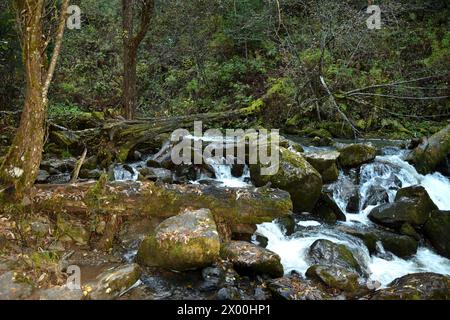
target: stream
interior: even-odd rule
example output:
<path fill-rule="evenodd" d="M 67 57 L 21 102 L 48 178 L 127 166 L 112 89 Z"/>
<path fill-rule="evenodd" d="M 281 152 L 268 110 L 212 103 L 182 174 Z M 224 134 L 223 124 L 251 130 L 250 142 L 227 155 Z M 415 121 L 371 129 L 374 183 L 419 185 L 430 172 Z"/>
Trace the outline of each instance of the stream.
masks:
<path fill-rule="evenodd" d="M 450 180 L 446 177 L 439 173 L 424 175 L 419 174 L 414 168 L 404 160 L 409 151 L 400 148 L 396 143 L 386 143 L 377 146 L 381 149 L 381 153 L 373 162 L 363 165 L 359 169 L 341 170 L 337 181 L 328 186 L 332 191 L 334 200 L 346 216 L 346 222 L 339 222 L 335 225 L 329 225 L 301 215 L 295 215 L 295 232 L 289 236 L 283 226 L 276 222 L 264 223 L 257 226 L 257 230 L 252 241 L 258 245 L 257 234 L 268 239 L 267 248 L 280 256 L 286 274 L 294 272 L 304 275 L 309 266 L 306 258 L 308 250 L 312 243 L 319 239 L 326 239 L 337 243 L 346 245 L 363 266 L 371 281 L 378 282 L 383 288 L 396 278 L 412 273 L 429 272 L 450 275 L 450 260 L 437 254 L 430 248 L 421 243 L 417 252 L 413 257 L 406 259 L 400 258 L 391 253 L 384 250 L 381 243 L 377 243 L 377 253 L 371 255 L 362 240 L 338 230 L 337 226 L 363 226 L 367 228 L 376 227 L 368 218 L 368 213 L 382 201 L 371 205 L 365 205 L 373 195 L 374 191 L 387 195 L 385 201 L 393 202 L 397 191 L 401 188 L 413 185 L 420 184 L 426 189 L 434 203 L 442 210 L 450 210 Z M 241 177 L 234 177 L 230 166 L 224 162 L 220 163 L 210 163 L 216 177 L 205 176 L 202 172 L 198 172 L 197 179 L 189 182 L 196 184 L 210 180 L 223 187 L 244 187 L 251 186 L 249 170 L 246 166 Z M 137 180 L 139 175 L 139 169 L 145 167 L 147 160 L 155 157 L 155 155 L 148 157 L 144 160 L 129 164 L 124 168 L 123 164 L 115 167 L 114 174 L 116 180 Z M 347 205 L 349 201 L 348 191 L 349 187 L 357 188 L 359 195 L 359 209 L 353 213 L 347 212 Z M 331 149 L 328 147 L 309 147 L 303 144 L 306 153 L 324 149 Z M 134 253 L 128 255 L 126 260 L 132 260 Z"/>

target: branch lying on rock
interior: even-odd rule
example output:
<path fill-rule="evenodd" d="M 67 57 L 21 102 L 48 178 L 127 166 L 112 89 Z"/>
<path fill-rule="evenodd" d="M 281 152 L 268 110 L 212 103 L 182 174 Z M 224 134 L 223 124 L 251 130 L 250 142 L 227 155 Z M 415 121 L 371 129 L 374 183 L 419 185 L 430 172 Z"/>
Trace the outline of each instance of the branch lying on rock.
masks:
<path fill-rule="evenodd" d="M 213 214 L 222 237 L 228 238 L 231 232 L 242 232 L 243 226 L 251 227 L 258 223 L 269 222 L 276 218 L 288 215 L 292 209 L 292 203 L 288 193 L 279 189 L 259 188 L 221 188 L 213 186 L 195 185 L 181 185 L 161 184 L 150 182 L 141 183 L 137 182 L 105 182 L 101 180 L 97 182 L 66 185 L 36 185 L 32 190 L 33 211 L 54 214 L 66 213 L 73 214 L 81 214 L 102 213 L 124 215 L 140 215 L 163 218 L 171 217 L 178 214 L 185 208 L 194 209 L 209 208 Z"/>

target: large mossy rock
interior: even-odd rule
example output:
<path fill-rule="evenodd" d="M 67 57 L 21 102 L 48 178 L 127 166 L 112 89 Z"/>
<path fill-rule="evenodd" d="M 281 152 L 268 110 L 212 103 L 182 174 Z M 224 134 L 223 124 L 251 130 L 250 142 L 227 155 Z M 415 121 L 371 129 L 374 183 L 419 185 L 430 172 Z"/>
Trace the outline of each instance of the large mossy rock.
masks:
<path fill-rule="evenodd" d="M 286 191 L 290 194 L 294 209 L 299 212 L 311 211 L 319 198 L 323 184 L 320 174 L 305 160 L 303 156 L 282 147 L 280 147 L 279 169 L 277 173 L 273 175 L 262 175 L 261 172 L 262 167 L 261 164 L 254 164 L 250 165 L 250 171 L 252 180 L 256 186 L 264 186 L 269 183 L 273 187 L 281 189 Z"/>
<path fill-rule="evenodd" d="M 450 259 L 450 211 L 441 211 L 437 210 L 432 212 L 430 219 L 426 222 L 423 228 L 423 232 L 426 237 L 431 243 L 438 253 Z"/>
<path fill-rule="evenodd" d="M 304 155 L 305 158 L 321 175 L 324 183 L 328 183 L 336 181 L 339 175 L 339 171 L 337 165 L 337 160 L 341 153 L 334 151 L 322 151 L 316 152 L 308 153 Z"/>
<path fill-rule="evenodd" d="M 369 162 L 375 159 L 377 153 L 377 149 L 372 146 L 364 144 L 352 144 L 339 149 L 340 154 L 339 158 L 339 162 L 341 166 L 350 168 L 351 167 L 357 167 L 362 164 Z"/>
<path fill-rule="evenodd" d="M 404 188 L 399 190 L 393 203 L 384 204 L 374 208 L 369 215 L 369 219 L 376 223 L 391 228 L 400 229 L 406 222 L 415 227 L 421 226 L 427 221 L 430 216 L 432 211 L 438 209 L 429 196 L 426 190 L 421 186 L 417 185 Z"/>
<path fill-rule="evenodd" d="M 360 278 L 359 274 L 355 272 L 339 266 L 332 266 L 312 265 L 306 272 L 306 276 L 312 279 L 320 281 L 330 288 L 341 290 L 351 295 L 355 295 L 362 292 L 366 291 L 360 282 Z"/>
<path fill-rule="evenodd" d="M 280 257 L 275 253 L 271 251 L 255 245 L 251 243 L 242 241 L 231 241 L 231 242 L 224 244 L 221 249 L 221 256 L 223 259 L 227 259 L 233 263 L 234 267 L 238 273 L 254 275 L 267 275 L 275 278 L 283 276 L 284 272 L 283 267 L 280 261 Z"/>
<path fill-rule="evenodd" d="M 153 233 L 146 237 L 140 245 L 137 257 L 137 261 L 141 264 L 147 266 L 163 267 L 168 269 L 181 271 L 202 268 L 210 265 L 218 259 L 220 251 L 220 238 L 211 212 L 207 208 L 194 211 L 186 211 L 176 216 L 166 219 L 157 227 Z"/>
<path fill-rule="evenodd" d="M 323 239 L 316 240 L 310 247 L 308 254 L 308 258 L 312 263 L 317 265 L 332 266 L 338 266 L 344 268 L 348 270 L 355 271 L 362 274 L 362 268 L 358 262 L 355 258 L 353 254 L 346 246 L 341 244 L 337 244 L 331 241 Z"/>
<path fill-rule="evenodd" d="M 450 300 L 450 277 L 443 275 L 431 273 L 417 273 L 415 274 L 410 274 L 397 279 L 390 283 L 387 288 L 378 291 L 370 298 L 373 300 Z"/>
<path fill-rule="evenodd" d="M 419 173 L 426 174 L 434 171 L 439 164 L 450 154 L 450 124 L 448 126 L 432 136 L 428 139 L 424 139 L 422 143 L 412 151 L 410 155 L 408 156 L 407 161 L 413 164 Z"/>
<path fill-rule="evenodd" d="M 411 236 L 407 235 L 399 234 L 385 230 L 380 229 L 354 226 L 338 226 L 337 229 L 350 235 L 358 238 L 362 240 L 368 249 L 369 253 L 373 254 L 377 252 L 377 242 L 381 242 L 384 249 L 402 258 L 407 258 L 415 254 L 417 251 L 419 243 L 418 240 Z"/>

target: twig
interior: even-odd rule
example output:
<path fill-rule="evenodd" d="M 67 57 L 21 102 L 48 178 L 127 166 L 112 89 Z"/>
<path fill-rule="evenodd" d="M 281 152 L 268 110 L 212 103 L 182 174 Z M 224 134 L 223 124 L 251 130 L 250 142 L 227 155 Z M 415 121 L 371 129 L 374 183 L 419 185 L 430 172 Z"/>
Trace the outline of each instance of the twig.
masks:
<path fill-rule="evenodd" d="M 83 164 L 85 160 L 87 153 L 87 148 L 85 148 L 81 157 L 77 162 L 75 169 L 74 169 L 70 183 L 73 184 L 77 182 L 80 171 Z"/>

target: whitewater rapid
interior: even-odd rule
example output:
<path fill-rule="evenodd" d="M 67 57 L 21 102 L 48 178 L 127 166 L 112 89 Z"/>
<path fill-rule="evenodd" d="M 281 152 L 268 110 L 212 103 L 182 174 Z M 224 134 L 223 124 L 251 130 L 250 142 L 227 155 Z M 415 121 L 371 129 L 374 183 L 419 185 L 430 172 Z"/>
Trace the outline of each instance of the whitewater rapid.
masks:
<path fill-rule="evenodd" d="M 428 272 L 450 275 L 450 260 L 437 254 L 429 248 L 421 246 L 413 257 L 404 260 L 390 253 L 386 253 L 380 244 L 378 244 L 379 254 L 371 256 L 361 240 L 339 231 L 334 228 L 315 221 L 301 221 L 297 224 L 305 230 L 287 237 L 284 228 L 275 222 L 258 225 L 256 233 L 266 237 L 268 241 L 267 249 L 276 252 L 280 257 L 286 273 L 294 271 L 304 275 L 309 266 L 307 257 L 308 249 L 315 240 L 326 239 L 337 243 L 346 245 L 365 266 L 370 280 L 377 281 L 384 287 L 397 278 L 411 273 Z M 399 150 L 396 154 L 387 154 L 377 157 L 374 162 L 364 165 L 360 169 L 360 182 L 359 186 L 360 210 L 356 215 L 345 212 L 348 200 L 342 187 L 350 178 L 341 171 L 338 181 L 332 185 L 334 200 L 346 215 L 347 221 L 341 224 L 350 225 L 362 224 L 370 227 L 371 223 L 367 216 L 375 205 L 362 209 L 361 206 L 369 195 L 372 186 L 382 187 L 387 193 L 389 197 L 389 202 L 392 202 L 398 189 L 418 184 L 424 187 L 440 210 L 450 210 L 450 180 L 439 173 L 424 175 L 419 174 L 414 168 L 404 160 L 405 153 Z"/>

